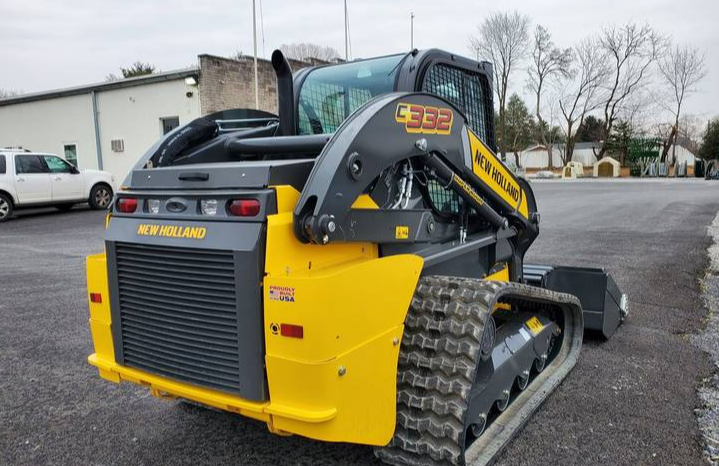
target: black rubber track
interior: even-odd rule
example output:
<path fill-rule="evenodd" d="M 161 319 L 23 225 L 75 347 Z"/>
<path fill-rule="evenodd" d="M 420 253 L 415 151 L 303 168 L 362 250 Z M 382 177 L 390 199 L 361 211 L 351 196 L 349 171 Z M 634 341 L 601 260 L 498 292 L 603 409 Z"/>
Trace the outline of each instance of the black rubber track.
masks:
<path fill-rule="evenodd" d="M 555 367 L 562 370 L 543 393 L 541 399 L 547 396 L 575 363 L 581 343 L 581 308 L 575 297 L 515 283 L 495 282 L 457 277 L 429 276 L 420 279 L 407 316 L 398 365 L 397 400 L 397 423 L 394 437 L 387 446 L 375 449 L 375 455 L 384 462 L 395 465 L 460 466 L 465 464 L 466 415 L 472 386 L 480 360 L 480 345 L 486 320 L 501 294 L 509 301 L 520 299 L 566 306 L 579 321 L 571 322 L 573 343 L 570 349 L 563 350 L 566 363 Z M 522 419 L 511 434 L 501 436 L 500 445 L 486 457 L 481 453 L 478 463 L 486 465 L 516 432 L 541 402 L 530 403 L 529 412 L 513 412 L 511 405 L 506 416 L 517 415 Z M 579 331 L 573 327 L 579 324 Z"/>

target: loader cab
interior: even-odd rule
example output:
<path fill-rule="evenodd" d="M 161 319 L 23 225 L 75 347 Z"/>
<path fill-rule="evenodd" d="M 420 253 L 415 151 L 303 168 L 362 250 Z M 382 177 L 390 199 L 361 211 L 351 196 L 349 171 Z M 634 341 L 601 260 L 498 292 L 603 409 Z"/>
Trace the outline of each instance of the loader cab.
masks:
<path fill-rule="evenodd" d="M 277 75 L 278 115 L 247 109 L 230 110 L 200 118 L 171 132 L 153 146 L 135 165 L 134 170 L 152 169 L 157 167 L 245 161 L 312 159 L 318 155 L 333 133 L 357 110 L 371 100 L 393 92 L 423 92 L 444 98 L 465 116 L 468 125 L 490 149 L 496 151 L 492 86 L 492 65 L 487 62 L 478 62 L 436 49 L 420 51 L 415 49 L 407 53 L 306 68 L 293 73 L 286 58 L 279 50 L 272 54 L 272 64 Z M 297 136 L 291 140 L 284 138 L 269 140 L 277 136 Z M 132 184 L 131 175 L 124 184 Z"/>
<path fill-rule="evenodd" d="M 295 75 L 293 90 L 295 102 L 293 119 L 296 135 L 307 135 L 332 133 L 356 110 L 372 98 L 391 92 L 424 92 L 445 98 L 464 113 L 472 129 L 491 147 L 495 148 L 492 83 L 492 67 L 490 63 L 475 61 L 435 49 L 421 51 L 415 50 L 408 53 L 302 69 Z"/>

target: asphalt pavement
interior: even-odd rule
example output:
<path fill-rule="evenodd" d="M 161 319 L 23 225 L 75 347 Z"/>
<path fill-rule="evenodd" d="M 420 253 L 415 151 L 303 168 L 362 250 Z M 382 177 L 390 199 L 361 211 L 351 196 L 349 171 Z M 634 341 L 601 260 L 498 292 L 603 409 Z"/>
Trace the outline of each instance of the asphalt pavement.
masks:
<path fill-rule="evenodd" d="M 578 366 L 498 459 L 501 465 L 555 464 L 560 465 L 706 465 L 694 410 L 699 404 L 695 389 L 713 370 L 709 358 L 692 344 L 689 336 L 701 330 L 706 314 L 700 297 L 699 279 L 707 266 L 707 228 L 719 209 L 719 184 L 701 180 L 534 182 L 542 219 L 540 235 L 527 260 L 538 263 L 605 267 L 631 299 L 630 317 L 609 342 L 586 341 Z M 162 401 L 151 397 L 147 389 L 128 384 L 117 385 L 101 380 L 85 360 L 92 348 L 87 322 L 84 256 L 102 251 L 104 214 L 80 208 L 64 214 L 48 210 L 28 212 L 0 226 L 0 465 L 378 465 L 369 447 L 344 444 L 328 444 L 296 437 L 278 437 L 269 433 L 263 423 L 178 401 Z"/>

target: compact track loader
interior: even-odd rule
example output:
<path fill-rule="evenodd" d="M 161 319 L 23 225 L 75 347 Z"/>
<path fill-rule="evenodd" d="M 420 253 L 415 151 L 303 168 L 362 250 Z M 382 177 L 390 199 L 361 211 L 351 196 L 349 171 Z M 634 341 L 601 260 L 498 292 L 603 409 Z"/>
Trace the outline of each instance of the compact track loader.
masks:
<path fill-rule="evenodd" d="M 627 314 L 627 300 L 603 270 L 524 264 L 524 255 L 539 233 L 540 217 L 530 184 L 507 169 L 495 154 L 491 66 L 437 50 L 415 51 L 406 54 L 304 69 L 292 76 L 288 62 L 278 50 L 272 55 L 279 93 L 279 116 L 254 110 L 227 111 L 201 118 L 171 132 L 145 154 L 116 196 L 107 224 L 105 254 L 88 257 L 88 288 L 94 353 L 88 359 L 105 379 L 146 385 L 156 397 L 182 398 L 265 421 L 272 432 L 335 442 L 352 442 L 374 446 L 377 457 L 393 465 L 488 464 L 577 363 L 585 329 L 609 338 Z"/>

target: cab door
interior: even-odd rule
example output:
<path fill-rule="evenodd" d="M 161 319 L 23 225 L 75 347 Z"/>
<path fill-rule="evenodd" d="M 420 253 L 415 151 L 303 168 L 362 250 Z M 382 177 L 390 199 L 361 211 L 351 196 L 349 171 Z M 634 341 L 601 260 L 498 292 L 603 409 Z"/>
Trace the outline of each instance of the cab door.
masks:
<path fill-rule="evenodd" d="M 50 173 L 50 178 L 52 189 L 52 202 L 78 200 L 83 199 L 84 183 L 84 177 L 74 166 L 57 156 L 51 155 L 41 155 Z"/>
<path fill-rule="evenodd" d="M 17 154 L 15 157 L 15 178 L 14 182 L 19 204 L 29 204 L 51 202 L 52 198 L 52 191 L 50 175 L 46 166 L 40 156 L 29 154 Z"/>

